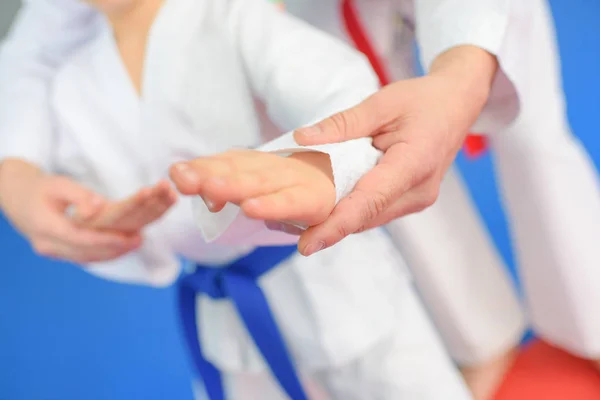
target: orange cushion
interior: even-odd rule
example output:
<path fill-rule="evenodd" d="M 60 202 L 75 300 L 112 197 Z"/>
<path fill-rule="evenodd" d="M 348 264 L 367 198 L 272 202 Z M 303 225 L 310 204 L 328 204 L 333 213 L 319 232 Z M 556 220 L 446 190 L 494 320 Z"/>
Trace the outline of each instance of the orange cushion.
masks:
<path fill-rule="evenodd" d="M 600 374 L 591 363 L 572 356 L 541 341 L 535 340 L 524 348 L 511 370 L 507 375 L 495 399 L 500 400 L 600 400 Z"/>

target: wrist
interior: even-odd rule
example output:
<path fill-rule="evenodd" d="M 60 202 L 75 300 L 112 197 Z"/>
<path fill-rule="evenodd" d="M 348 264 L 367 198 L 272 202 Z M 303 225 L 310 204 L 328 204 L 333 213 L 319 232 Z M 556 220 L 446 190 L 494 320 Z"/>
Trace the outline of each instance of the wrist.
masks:
<path fill-rule="evenodd" d="M 452 96 L 467 114 L 466 118 L 474 122 L 485 105 L 490 95 L 492 86 L 498 67 L 497 58 L 493 54 L 474 46 L 466 45 L 453 48 L 441 54 L 433 61 L 428 76 L 443 79 L 453 92 Z"/>
<path fill-rule="evenodd" d="M 0 162 L 0 208 L 5 209 L 11 204 L 21 204 L 20 193 L 29 193 L 32 184 L 44 176 L 43 171 L 33 164 L 17 159 L 5 159 Z"/>
<path fill-rule="evenodd" d="M 331 182 L 334 182 L 331 160 L 328 154 L 316 151 L 309 151 L 307 152 L 298 152 L 291 155 L 289 157 L 303 162 L 310 165 L 318 170 L 328 177 Z"/>

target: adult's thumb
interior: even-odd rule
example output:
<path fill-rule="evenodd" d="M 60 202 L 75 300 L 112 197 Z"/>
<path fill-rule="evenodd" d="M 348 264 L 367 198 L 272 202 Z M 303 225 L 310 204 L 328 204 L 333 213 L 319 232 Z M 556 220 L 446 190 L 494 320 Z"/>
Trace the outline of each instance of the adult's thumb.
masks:
<path fill-rule="evenodd" d="M 380 127 L 378 122 L 377 111 L 373 106 L 373 101 L 369 98 L 356 106 L 331 116 L 314 125 L 296 130 L 294 133 L 294 138 L 297 143 L 304 146 L 344 142 L 350 140 L 374 135 Z"/>

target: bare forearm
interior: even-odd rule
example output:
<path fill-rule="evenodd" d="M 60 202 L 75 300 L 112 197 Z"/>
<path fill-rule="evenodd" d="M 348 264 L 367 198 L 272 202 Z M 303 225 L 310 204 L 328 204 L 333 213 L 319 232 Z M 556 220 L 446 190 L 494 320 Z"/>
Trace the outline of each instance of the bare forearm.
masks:
<path fill-rule="evenodd" d="M 0 162 L 0 206 L 5 212 L 9 214 L 24 200 L 23 195 L 29 191 L 33 183 L 38 179 L 43 176 L 43 172 L 36 166 L 30 163 L 16 159 L 7 159 Z"/>
<path fill-rule="evenodd" d="M 496 57 L 484 50 L 474 46 L 465 45 L 453 48 L 439 55 L 431 65 L 429 75 L 441 77 L 452 82 L 461 111 L 465 113 L 464 117 L 471 123 L 475 121 L 488 99 L 498 67 L 498 63 Z"/>

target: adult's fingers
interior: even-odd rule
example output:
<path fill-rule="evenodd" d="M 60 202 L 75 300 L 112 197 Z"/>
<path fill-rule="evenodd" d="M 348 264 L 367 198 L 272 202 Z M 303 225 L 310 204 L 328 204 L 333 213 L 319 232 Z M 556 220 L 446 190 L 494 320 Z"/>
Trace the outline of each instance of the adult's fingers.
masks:
<path fill-rule="evenodd" d="M 386 110 L 379 107 L 380 103 L 379 94 L 375 94 L 356 106 L 331 116 L 312 126 L 298 129 L 294 133 L 294 137 L 297 143 L 304 146 L 334 143 L 375 135 L 380 127 L 389 120 Z"/>
<path fill-rule="evenodd" d="M 385 211 L 376 218 L 372 220 L 365 226 L 365 230 L 371 229 L 385 225 L 394 220 L 414 213 L 419 212 L 434 204 L 437 199 L 439 191 L 439 180 L 429 179 L 404 193 L 400 198 L 387 207 Z"/>
<path fill-rule="evenodd" d="M 299 249 L 301 253 L 307 256 L 337 243 L 348 235 L 362 231 L 372 226 L 372 222 L 380 218 L 392 204 L 406 192 L 421 183 L 422 179 L 414 158 L 410 157 L 406 145 L 400 144 L 390 148 L 378 165 L 360 180 L 350 195 L 340 201 L 331 214 L 324 222 L 308 229 L 301 237 L 299 243 Z"/>

